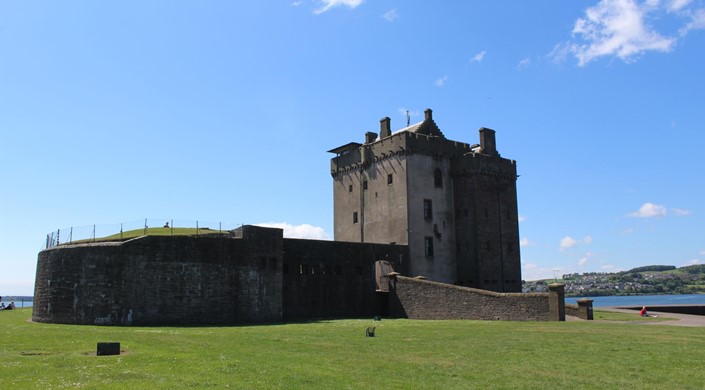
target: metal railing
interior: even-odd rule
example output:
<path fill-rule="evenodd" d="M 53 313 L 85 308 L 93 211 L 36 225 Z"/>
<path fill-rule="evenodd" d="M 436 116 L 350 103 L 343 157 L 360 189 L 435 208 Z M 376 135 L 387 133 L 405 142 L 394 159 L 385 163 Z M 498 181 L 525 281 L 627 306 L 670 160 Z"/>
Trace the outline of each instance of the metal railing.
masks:
<path fill-rule="evenodd" d="M 230 231 L 243 225 L 242 223 L 226 223 L 222 222 L 145 218 L 144 220 L 125 222 L 113 224 L 97 224 L 85 226 L 58 229 L 47 234 L 41 249 L 49 249 L 61 245 L 98 242 L 121 241 L 141 236 L 152 235 L 168 236 L 173 235 L 190 235 L 194 236 L 218 234 L 229 234 Z"/>

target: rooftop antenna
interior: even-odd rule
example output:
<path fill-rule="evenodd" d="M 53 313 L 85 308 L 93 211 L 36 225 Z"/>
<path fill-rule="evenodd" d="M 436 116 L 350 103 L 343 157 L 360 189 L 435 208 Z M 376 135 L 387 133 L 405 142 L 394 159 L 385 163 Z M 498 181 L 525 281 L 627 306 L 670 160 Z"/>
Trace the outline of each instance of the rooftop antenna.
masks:
<path fill-rule="evenodd" d="M 410 126 L 410 119 L 409 110 L 406 110 L 407 128 L 408 127 Z"/>

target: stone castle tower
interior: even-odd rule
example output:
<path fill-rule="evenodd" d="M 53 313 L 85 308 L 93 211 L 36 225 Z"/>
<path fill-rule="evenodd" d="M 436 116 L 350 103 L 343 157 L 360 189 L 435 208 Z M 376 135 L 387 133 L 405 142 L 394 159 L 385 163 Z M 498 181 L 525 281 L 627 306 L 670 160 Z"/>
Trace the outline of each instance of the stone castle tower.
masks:
<path fill-rule="evenodd" d="M 337 155 L 331 161 L 331 172 L 334 182 L 334 237 L 336 241 L 403 244 L 409 247 L 409 275 L 421 275 L 436 281 L 501 292 L 521 292 L 521 279 L 515 161 L 500 157 L 496 147 L 495 130 L 480 128 L 480 144 L 471 145 L 446 139 L 432 117 L 432 110 L 426 109 L 424 121 L 391 133 L 390 117 L 380 119 L 380 133 L 366 132 L 364 144 L 352 142 L 329 151 Z"/>

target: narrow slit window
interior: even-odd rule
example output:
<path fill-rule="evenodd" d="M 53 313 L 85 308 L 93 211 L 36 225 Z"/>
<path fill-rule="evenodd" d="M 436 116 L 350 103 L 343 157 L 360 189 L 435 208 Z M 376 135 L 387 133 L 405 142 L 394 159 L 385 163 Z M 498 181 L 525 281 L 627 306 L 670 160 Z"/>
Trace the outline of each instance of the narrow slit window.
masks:
<path fill-rule="evenodd" d="M 426 256 L 433 256 L 433 238 L 429 236 L 428 236 L 424 238 L 424 252 Z"/>

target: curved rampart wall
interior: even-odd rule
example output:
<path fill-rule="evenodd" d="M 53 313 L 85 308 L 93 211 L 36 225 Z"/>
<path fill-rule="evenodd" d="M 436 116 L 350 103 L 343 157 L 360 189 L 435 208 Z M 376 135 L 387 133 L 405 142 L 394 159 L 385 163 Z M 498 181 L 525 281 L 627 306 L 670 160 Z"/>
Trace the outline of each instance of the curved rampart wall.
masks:
<path fill-rule="evenodd" d="M 255 233 L 244 239 L 221 237 L 169 237 L 147 236 L 120 243 L 101 243 L 61 246 L 39 252 L 38 258 L 33 311 L 33 321 L 71 324 L 142 325 L 177 324 L 182 325 L 263 322 L 280 321 L 282 316 L 282 230 L 250 228 Z"/>

